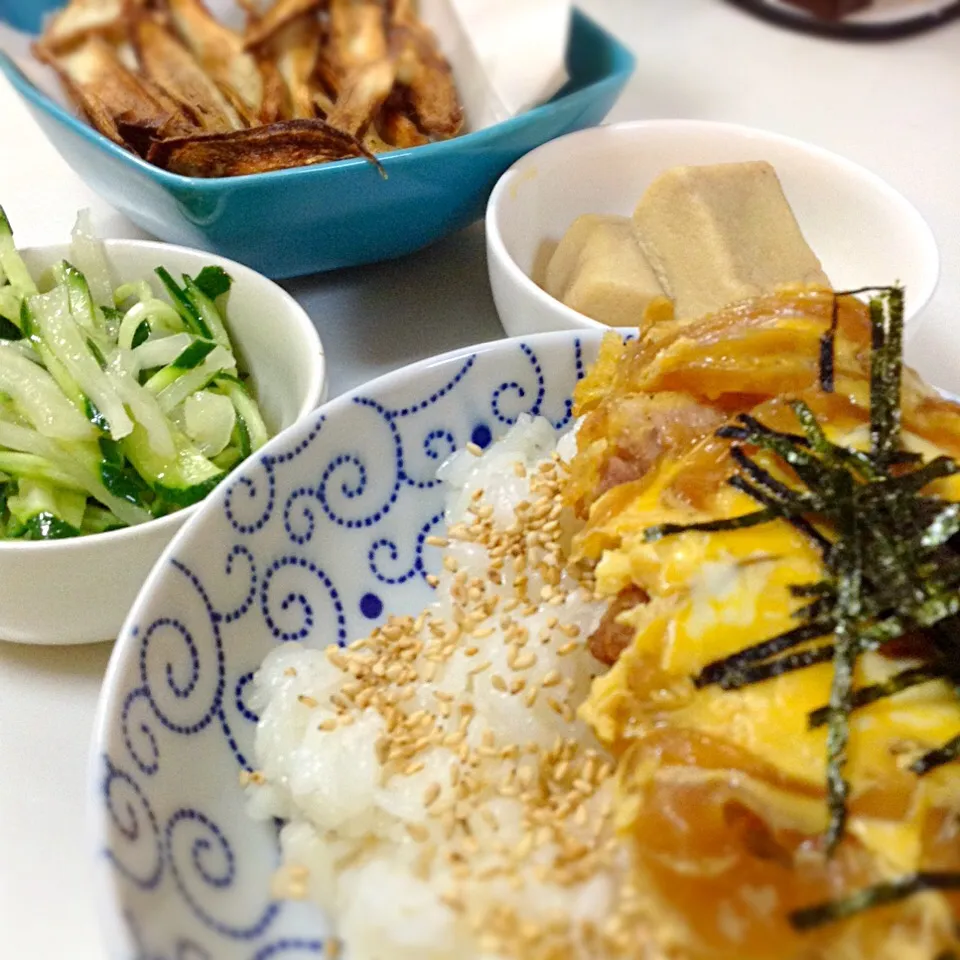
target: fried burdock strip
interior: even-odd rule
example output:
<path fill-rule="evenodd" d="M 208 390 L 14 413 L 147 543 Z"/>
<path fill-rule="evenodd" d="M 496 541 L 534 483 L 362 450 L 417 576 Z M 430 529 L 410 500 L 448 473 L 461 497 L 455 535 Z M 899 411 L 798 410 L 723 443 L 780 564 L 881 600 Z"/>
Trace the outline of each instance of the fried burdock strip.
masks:
<path fill-rule="evenodd" d="M 94 34 L 88 36 L 67 53 L 56 54 L 40 42 L 34 46 L 35 55 L 56 70 L 69 96 L 97 130 L 118 144 L 141 154 L 145 154 L 152 139 L 191 136 L 197 128 L 175 103 L 121 63 L 113 47 L 100 36 Z"/>
<path fill-rule="evenodd" d="M 246 125 L 217 85 L 203 69 L 185 46 L 151 15 L 135 14 L 131 17 L 130 34 L 142 72 L 169 96 L 203 133 L 219 133 L 243 129 Z"/>
<path fill-rule="evenodd" d="M 172 139 L 156 142 L 151 146 L 147 160 L 180 175 L 206 178 L 244 175 L 328 162 L 355 157 L 364 157 L 380 167 L 374 156 L 354 137 L 332 127 L 321 119 L 288 121 L 230 133 Z"/>
<path fill-rule="evenodd" d="M 72 0 L 67 6 L 52 16 L 46 24 L 40 41 L 47 50 L 57 52 L 62 51 L 88 35 L 96 34 L 112 40 L 123 34 L 124 0 Z"/>
<path fill-rule="evenodd" d="M 261 107 L 258 119 L 260 124 L 268 124 L 292 119 L 289 91 L 267 43 L 250 51 L 257 63 L 264 86 Z M 248 35 L 264 14 L 255 0 L 236 0 L 247 16 L 247 24 L 244 35 Z"/>
<path fill-rule="evenodd" d="M 433 32 L 417 18 L 412 0 L 394 0 L 390 29 L 390 43 L 396 63 L 396 81 L 406 89 L 411 113 L 418 129 L 433 138 L 450 138 L 459 134 L 463 124 L 463 114 L 450 65 L 441 53 Z"/>
<path fill-rule="evenodd" d="M 383 0 L 330 0 L 328 49 L 338 77 L 336 101 L 326 121 L 349 134 L 362 133 L 393 89 L 396 73 L 387 38 L 387 11 Z"/>
<path fill-rule="evenodd" d="M 261 121 L 261 114 L 264 104 L 264 77 L 256 58 L 244 49 L 243 37 L 214 18 L 201 0 L 167 0 L 172 23 L 178 35 L 247 124 L 252 126 Z M 268 114 L 274 105 L 268 104 Z"/>
<path fill-rule="evenodd" d="M 420 131 L 410 114 L 406 94 L 401 90 L 395 89 L 381 109 L 376 119 L 375 125 L 379 136 L 389 148 L 408 148 L 422 145 L 430 142 L 430 138 Z"/>
<path fill-rule="evenodd" d="M 320 52 L 323 32 L 317 17 L 311 12 L 286 21 L 277 29 L 269 33 L 264 41 L 253 49 L 253 53 L 275 68 L 283 88 L 283 119 L 310 119 L 316 117 L 318 112 L 313 95 L 318 92 L 315 79 L 315 69 Z M 256 28 L 253 17 L 248 9 L 249 26 L 248 33 Z M 326 116 L 327 108 L 321 112 Z"/>
<path fill-rule="evenodd" d="M 316 117 L 314 96 L 316 92 L 313 79 L 322 39 L 322 30 L 315 17 L 308 15 L 289 22 L 275 36 L 272 42 L 275 60 L 288 89 L 293 117 L 299 119 Z"/>
<path fill-rule="evenodd" d="M 336 99 L 340 90 L 341 78 L 338 67 L 329 43 L 329 19 L 325 18 L 325 23 L 321 26 L 322 32 L 321 43 L 312 79 L 312 85 L 316 94 L 320 94 L 322 99 L 328 100 L 332 104 Z"/>
<path fill-rule="evenodd" d="M 260 54 L 256 58 L 263 82 L 263 97 L 259 117 L 259 124 L 270 124 L 291 119 L 290 100 L 288 90 L 281 71 L 276 63 L 270 58 Z"/>
<path fill-rule="evenodd" d="M 390 93 L 394 80 L 394 69 L 392 61 L 387 59 L 369 65 L 348 76 L 345 82 L 340 96 L 333 105 L 327 119 L 330 124 L 347 133 L 358 134 L 365 130 L 382 103 Z"/>
<path fill-rule="evenodd" d="M 269 42 L 276 34 L 294 21 L 299 21 L 312 14 L 325 4 L 326 0 L 276 0 L 263 14 L 249 20 L 244 39 L 246 49 L 253 50 Z M 249 15 L 251 11 L 250 5 L 246 3 L 245 7 Z"/>

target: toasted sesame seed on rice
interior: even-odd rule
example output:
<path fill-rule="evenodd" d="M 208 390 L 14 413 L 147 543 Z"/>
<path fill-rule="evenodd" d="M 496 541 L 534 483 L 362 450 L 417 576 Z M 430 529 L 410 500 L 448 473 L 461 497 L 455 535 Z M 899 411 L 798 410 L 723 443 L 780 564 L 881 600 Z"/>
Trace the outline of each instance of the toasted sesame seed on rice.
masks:
<path fill-rule="evenodd" d="M 283 865 L 274 881 L 281 895 L 314 901 L 327 913 L 350 960 L 465 960 L 645 957 L 638 900 L 629 894 L 629 851 L 612 829 L 612 763 L 575 713 L 599 667 L 584 645 L 604 611 L 582 574 L 565 565 L 562 548 L 573 523 L 560 497 L 565 462 L 573 451 L 572 432 L 559 439 L 547 420 L 526 417 L 486 451 L 469 448 L 448 461 L 437 474 L 449 485 L 446 535 L 427 540 L 443 552 L 442 573 L 428 579 L 437 601 L 418 617 L 396 616 L 346 648 L 319 650 L 288 642 L 269 654 L 254 681 L 254 704 L 261 716 L 256 743 L 257 775 L 244 778 L 253 816 L 282 818 Z"/>

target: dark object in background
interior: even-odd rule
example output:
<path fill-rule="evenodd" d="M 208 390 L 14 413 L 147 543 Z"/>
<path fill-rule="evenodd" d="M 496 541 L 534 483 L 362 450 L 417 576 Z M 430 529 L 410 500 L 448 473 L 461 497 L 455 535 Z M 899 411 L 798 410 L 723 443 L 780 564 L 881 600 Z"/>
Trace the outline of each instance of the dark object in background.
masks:
<path fill-rule="evenodd" d="M 895 6 L 883 4 L 881 9 L 871 0 L 728 0 L 726 1 L 769 22 L 803 32 L 821 36 L 858 41 L 883 41 L 899 39 L 918 34 L 948 23 L 960 17 L 960 0 L 907 0 Z"/>
<path fill-rule="evenodd" d="M 873 0 L 785 0 L 791 5 L 805 10 L 822 19 L 829 20 L 839 20 L 845 16 L 871 6 Z"/>

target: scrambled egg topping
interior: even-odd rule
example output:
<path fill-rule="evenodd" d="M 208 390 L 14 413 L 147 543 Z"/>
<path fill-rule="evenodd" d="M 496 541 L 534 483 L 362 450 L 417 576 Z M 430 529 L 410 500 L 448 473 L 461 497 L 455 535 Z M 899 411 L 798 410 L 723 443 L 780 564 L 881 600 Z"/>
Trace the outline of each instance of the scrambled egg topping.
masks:
<path fill-rule="evenodd" d="M 865 449 L 869 443 L 869 324 L 865 309 L 852 299 L 843 299 L 836 348 L 836 390 L 826 395 L 818 384 L 819 342 L 830 321 L 833 295 L 811 292 L 753 301 L 683 328 L 665 325 L 640 342 L 624 345 L 611 336 L 575 399 L 582 421 L 569 496 L 587 523 L 574 543 L 575 556 L 594 563 L 597 588 L 604 596 L 641 598 L 617 608 L 616 627 L 630 639 L 609 672 L 597 680 L 581 713 L 619 759 L 618 826 L 635 835 L 638 885 L 650 890 L 659 911 L 661 950 L 688 960 L 836 960 L 936 960 L 957 947 L 958 906 L 942 893 L 926 893 L 815 931 L 799 934 L 788 922 L 788 912 L 919 870 L 960 869 L 960 765 L 950 763 L 920 778 L 907 768 L 919 755 L 960 735 L 960 700 L 947 682 L 933 681 L 882 699 L 853 713 L 845 775 L 851 787 L 846 835 L 835 855 L 827 857 L 823 836 L 828 824 L 826 726 L 810 729 L 808 715 L 829 702 L 833 665 L 827 662 L 735 690 L 695 686 L 692 678 L 710 663 L 799 626 L 797 611 L 810 601 L 790 589 L 823 579 L 822 556 L 807 536 L 782 519 L 742 530 L 678 533 L 649 543 L 644 532 L 657 524 L 687 524 L 751 513 L 757 502 L 725 482 L 736 470 L 715 427 L 743 410 L 775 429 L 798 431 L 787 397 L 803 397 L 832 441 Z M 960 454 L 960 408 L 941 400 L 910 371 L 904 372 L 903 445 L 925 456 Z M 856 687 L 876 683 L 918 662 L 909 641 L 859 658 Z M 960 500 L 960 487 L 954 478 L 936 485 L 941 496 Z M 763 465 L 787 483 L 784 467 L 758 454 Z"/>

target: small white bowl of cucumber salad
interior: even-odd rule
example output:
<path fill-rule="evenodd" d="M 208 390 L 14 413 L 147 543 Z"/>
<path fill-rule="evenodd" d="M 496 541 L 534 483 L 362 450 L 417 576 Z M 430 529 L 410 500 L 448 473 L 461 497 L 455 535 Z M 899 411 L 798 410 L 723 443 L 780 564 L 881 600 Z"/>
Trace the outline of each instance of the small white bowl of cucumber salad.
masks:
<path fill-rule="evenodd" d="M 18 250 L 12 226 L 0 208 L 0 584 L 0 641 L 41 644 L 85 643 L 114 639 L 152 565 L 206 496 L 270 438 L 308 414 L 326 398 L 325 361 L 320 337 L 305 311 L 278 285 L 243 265 L 201 251 L 150 241 L 96 239 L 81 215 L 67 244 Z"/>

